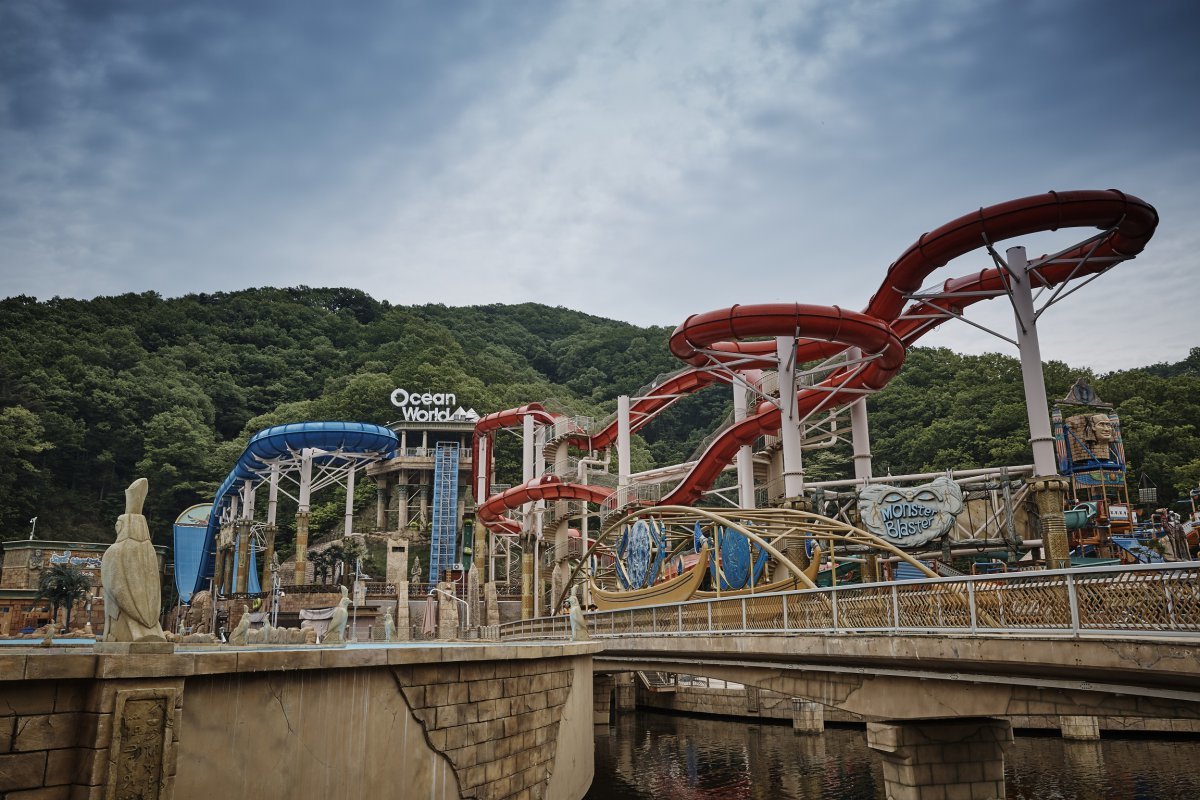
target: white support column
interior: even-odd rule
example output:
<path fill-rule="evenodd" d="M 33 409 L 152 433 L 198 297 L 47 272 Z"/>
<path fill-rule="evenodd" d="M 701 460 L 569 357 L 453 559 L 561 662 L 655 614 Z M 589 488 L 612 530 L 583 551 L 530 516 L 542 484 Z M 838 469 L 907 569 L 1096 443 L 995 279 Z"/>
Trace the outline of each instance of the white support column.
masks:
<path fill-rule="evenodd" d="M 628 501 L 627 493 L 630 482 L 631 468 L 630 464 L 631 442 L 630 407 L 630 399 L 628 395 L 622 395 L 618 397 L 617 414 L 617 424 L 618 488 L 618 500 L 622 505 Z"/>
<path fill-rule="evenodd" d="M 310 507 L 312 476 L 312 468 L 313 448 L 305 448 L 302 452 L 299 484 L 298 491 L 298 512 L 306 513 L 310 511 Z"/>
<path fill-rule="evenodd" d="M 1034 460 L 1035 475 L 1039 477 L 1057 476 L 1057 467 L 1055 449 L 1048 408 L 1032 293 L 1031 276 L 1024 246 L 1015 246 L 1006 251 L 1012 290 L 1012 300 L 1017 326 L 1017 337 Z"/>
<path fill-rule="evenodd" d="M 872 456 L 870 442 L 866 396 L 860 398 L 850 405 L 854 469 L 855 478 L 859 480 L 869 480 L 872 476 Z M 848 354 L 851 360 L 857 360 L 862 358 L 862 350 L 855 347 L 848 350 Z"/>
<path fill-rule="evenodd" d="M 539 616 L 546 610 L 540 607 L 541 589 L 540 565 L 541 561 L 541 543 L 543 536 L 544 512 L 546 505 L 545 500 L 538 500 L 534 505 L 535 510 L 533 522 L 533 535 L 534 573 L 533 582 L 535 602 L 535 615 Z M 546 467 L 545 452 L 545 446 L 547 427 L 539 424 L 535 429 L 535 453 L 534 476 L 541 477 L 545 472 Z"/>
<path fill-rule="evenodd" d="M 353 532 L 353 508 L 355 488 L 355 475 L 357 467 L 357 462 L 351 461 L 347 469 L 344 535 L 349 537 Z"/>
<path fill-rule="evenodd" d="M 252 520 L 255 513 L 255 506 L 256 492 L 253 483 L 250 479 L 245 479 L 242 486 L 243 507 L 242 518 L 246 520 Z"/>
<path fill-rule="evenodd" d="M 776 337 L 776 350 L 779 363 L 778 377 L 781 417 L 781 439 L 783 455 L 783 473 L 786 498 L 795 498 L 803 495 L 804 488 L 802 452 L 802 440 L 797 409 L 796 384 L 795 339 L 789 336 Z"/>
<path fill-rule="evenodd" d="M 489 444 L 488 435 L 480 434 L 476 439 L 477 451 L 475 458 L 476 484 L 473 488 L 476 504 L 481 504 L 486 500 L 487 484 L 487 451 Z"/>
<path fill-rule="evenodd" d="M 738 485 L 739 506 L 744 509 L 755 509 L 755 494 L 753 464 L 753 452 L 750 443 L 739 447 L 736 458 Z M 735 423 L 740 422 L 747 417 L 750 391 L 741 383 L 736 381 L 732 383 L 734 418 Z"/>
<path fill-rule="evenodd" d="M 266 524 L 273 527 L 276 523 L 279 488 L 280 468 L 278 464 L 271 464 L 269 482 L 267 515 Z"/>

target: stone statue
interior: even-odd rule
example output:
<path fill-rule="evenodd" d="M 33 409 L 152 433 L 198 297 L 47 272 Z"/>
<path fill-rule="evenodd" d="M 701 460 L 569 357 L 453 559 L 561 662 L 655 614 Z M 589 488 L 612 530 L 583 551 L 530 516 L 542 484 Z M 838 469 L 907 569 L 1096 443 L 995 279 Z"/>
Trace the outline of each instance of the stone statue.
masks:
<path fill-rule="evenodd" d="M 195 593 L 191 597 L 191 602 L 185 616 L 186 624 L 190 633 L 195 634 L 211 633 L 212 621 L 212 600 L 210 594 L 206 589 Z"/>
<path fill-rule="evenodd" d="M 390 606 L 385 612 L 383 623 L 384 625 L 384 639 L 387 643 L 393 641 L 395 634 L 395 624 Z"/>
<path fill-rule="evenodd" d="M 414 583 L 420 583 L 421 568 L 419 556 L 416 556 L 411 570 L 410 571 L 410 581 Z"/>
<path fill-rule="evenodd" d="M 147 522 L 141 511 L 148 489 L 148 482 L 143 478 L 134 482 L 126 491 L 126 510 L 116 522 L 117 541 L 104 552 L 101 573 L 105 604 L 105 625 L 104 642 L 166 642 L 160 623 L 161 595 L 157 554 L 151 542 Z"/>
<path fill-rule="evenodd" d="M 583 613 L 578 600 L 573 593 L 568 599 L 569 607 L 569 614 L 571 630 L 571 639 L 574 641 L 584 641 L 590 639 Z"/>
<path fill-rule="evenodd" d="M 328 630 L 322 640 L 322 644 L 344 644 L 344 632 L 348 619 L 348 610 L 350 601 L 346 587 L 342 585 L 341 590 L 342 597 L 333 613 Z"/>
<path fill-rule="evenodd" d="M 229 637 L 228 643 L 237 646 L 242 646 L 248 644 L 248 634 L 250 623 L 249 608 L 243 604 L 243 613 Z"/>

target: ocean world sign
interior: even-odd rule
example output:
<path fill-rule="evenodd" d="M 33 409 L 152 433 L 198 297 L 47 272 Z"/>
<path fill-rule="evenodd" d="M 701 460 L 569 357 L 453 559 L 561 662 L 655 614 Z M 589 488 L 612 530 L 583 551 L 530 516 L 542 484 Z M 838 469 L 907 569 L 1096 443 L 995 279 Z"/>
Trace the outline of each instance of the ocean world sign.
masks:
<path fill-rule="evenodd" d="M 870 485 L 859 492 L 858 508 L 862 524 L 872 533 L 902 548 L 911 549 L 922 546 L 948 532 L 954 524 L 954 518 L 963 510 L 963 497 L 960 487 L 947 477 L 939 477 L 930 483 L 913 487 L 898 487 L 881 484 Z"/>
<path fill-rule="evenodd" d="M 391 404 L 402 409 L 404 421 L 423 422 L 449 422 L 455 415 L 453 408 L 457 402 L 456 394 L 447 392 L 422 392 L 410 391 L 403 388 L 397 388 L 390 395 Z"/>

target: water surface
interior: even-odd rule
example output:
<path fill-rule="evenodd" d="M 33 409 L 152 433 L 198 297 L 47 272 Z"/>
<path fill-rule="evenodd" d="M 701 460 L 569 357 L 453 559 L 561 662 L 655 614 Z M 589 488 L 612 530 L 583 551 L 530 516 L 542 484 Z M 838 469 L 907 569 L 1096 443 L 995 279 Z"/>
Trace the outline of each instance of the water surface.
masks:
<path fill-rule="evenodd" d="M 596 775 L 586 800 L 693 800 L 884 800 L 881 756 L 867 748 L 865 730 L 853 728 L 830 728 L 820 737 L 796 736 L 789 726 L 740 722 L 639 712 L 625 712 L 612 727 L 596 726 Z M 1096 743 L 1067 742 L 1055 737 L 1018 737 L 1006 760 L 1007 797 L 1016 800 L 1193 800 L 1200 797 L 1200 742 L 1108 738 Z"/>

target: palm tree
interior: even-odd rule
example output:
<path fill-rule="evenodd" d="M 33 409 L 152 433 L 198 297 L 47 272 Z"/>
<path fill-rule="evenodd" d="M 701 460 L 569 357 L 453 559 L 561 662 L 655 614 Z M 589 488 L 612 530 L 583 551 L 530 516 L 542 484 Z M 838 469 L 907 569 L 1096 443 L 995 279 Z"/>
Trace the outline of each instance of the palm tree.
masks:
<path fill-rule="evenodd" d="M 92 586 L 90 577 L 80 569 L 66 564 L 56 564 L 41 572 L 38 583 L 38 591 L 34 602 L 43 598 L 51 600 L 52 617 L 56 619 L 59 607 L 65 607 L 66 611 L 65 629 L 70 630 L 70 619 L 72 607 L 76 601 L 82 600 L 89 596 Z"/>

